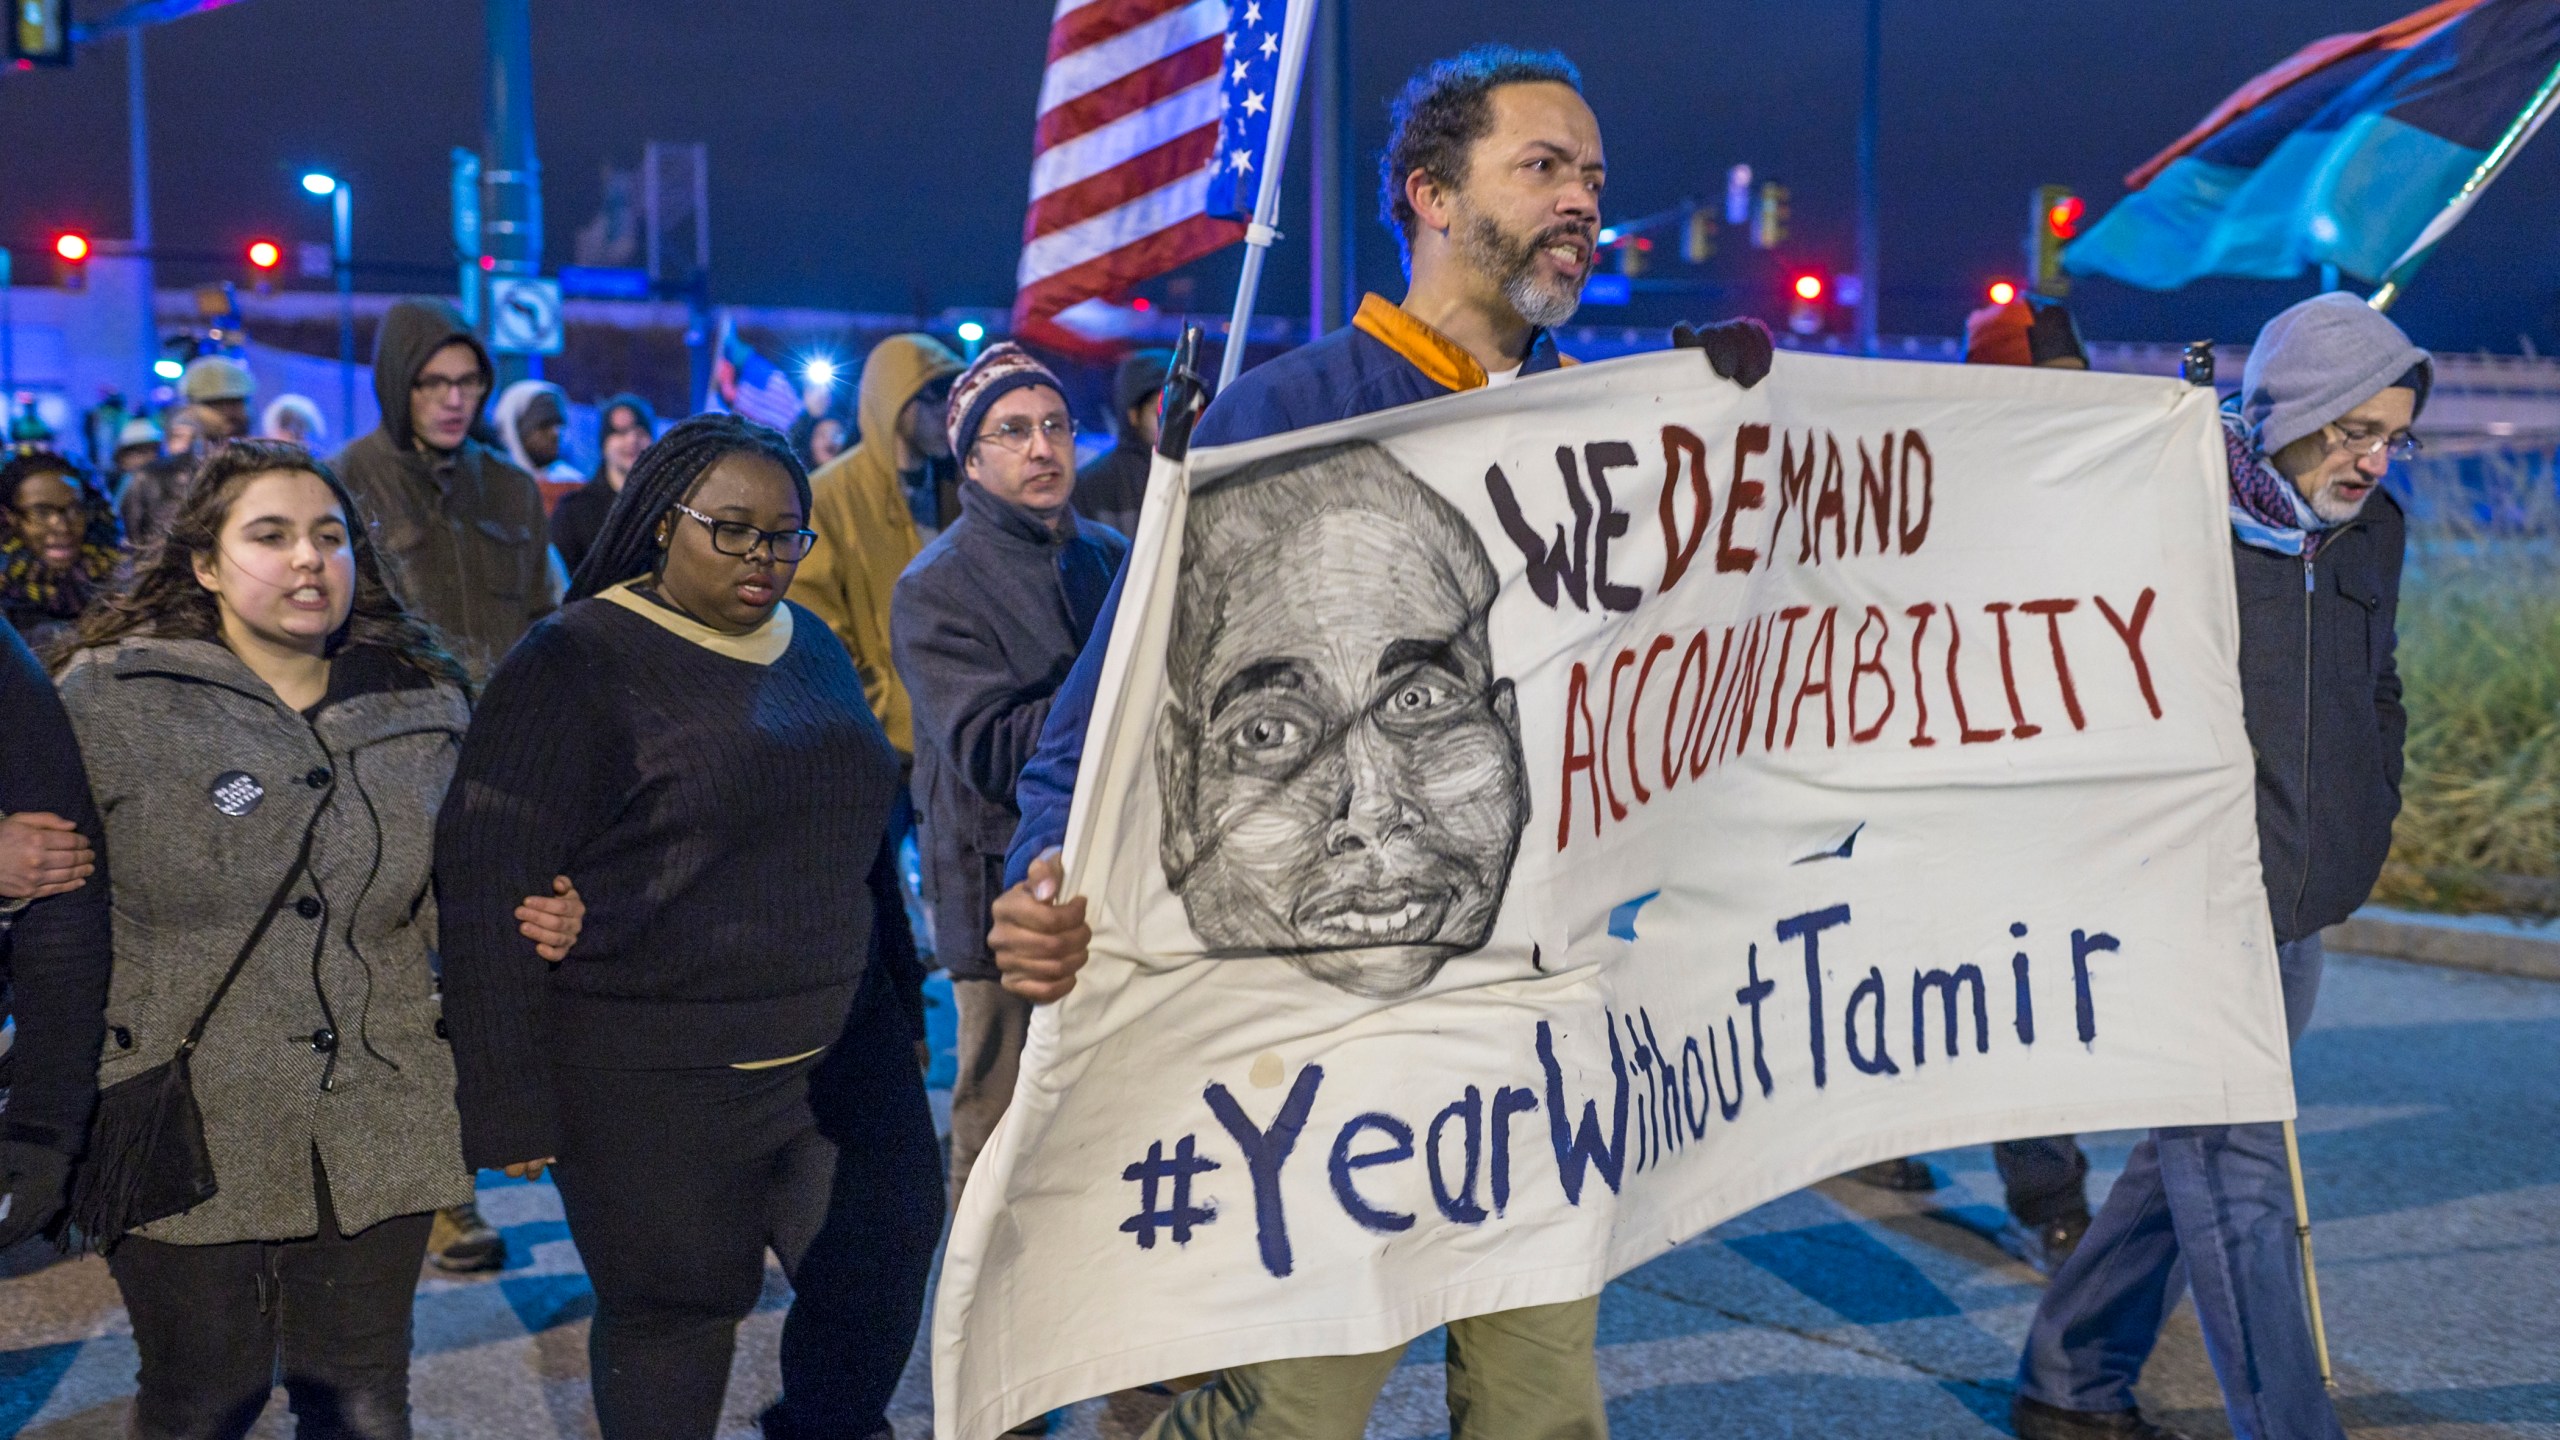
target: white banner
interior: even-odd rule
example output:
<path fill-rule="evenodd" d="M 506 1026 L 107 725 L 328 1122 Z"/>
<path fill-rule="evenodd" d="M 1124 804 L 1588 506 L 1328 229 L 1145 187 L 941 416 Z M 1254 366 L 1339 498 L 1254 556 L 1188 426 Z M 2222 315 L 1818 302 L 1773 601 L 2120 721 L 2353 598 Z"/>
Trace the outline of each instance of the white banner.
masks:
<path fill-rule="evenodd" d="M 934 1324 L 938 1436 L 977 1440 L 1042 1410 L 1122 1387 L 1261 1359 L 1382 1350 L 1456 1317 L 1571 1299 L 1746 1208 L 1869 1161 L 2004 1137 L 2289 1117 L 2293 1098 L 2241 714 L 2223 463 L 2211 390 L 2140 377 L 1780 356 L 1768 381 L 1746 393 L 1674 351 L 1600 364 L 1191 457 L 1188 487 L 1163 474 L 1140 531 L 1069 829 L 1070 891 L 1090 897 L 1094 955 L 1073 995 L 1037 1015 L 1011 1110 L 976 1168 L 950 1242 Z"/>

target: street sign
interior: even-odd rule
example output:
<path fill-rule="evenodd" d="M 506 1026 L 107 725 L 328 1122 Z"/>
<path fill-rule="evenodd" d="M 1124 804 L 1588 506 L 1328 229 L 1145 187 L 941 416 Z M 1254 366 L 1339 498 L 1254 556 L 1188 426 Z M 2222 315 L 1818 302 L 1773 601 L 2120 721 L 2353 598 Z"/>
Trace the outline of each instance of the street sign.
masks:
<path fill-rule="evenodd" d="M 493 352 L 516 354 L 557 354 L 563 347 L 562 296 L 558 280 L 544 277 L 492 277 L 489 282 L 491 310 L 490 340 Z"/>

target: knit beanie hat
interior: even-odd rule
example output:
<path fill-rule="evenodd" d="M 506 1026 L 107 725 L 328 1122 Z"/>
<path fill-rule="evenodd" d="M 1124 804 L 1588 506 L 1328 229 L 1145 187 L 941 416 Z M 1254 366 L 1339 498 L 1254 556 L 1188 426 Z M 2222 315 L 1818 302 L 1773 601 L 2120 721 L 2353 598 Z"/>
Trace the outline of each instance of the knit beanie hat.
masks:
<path fill-rule="evenodd" d="M 1136 351 L 1122 360 L 1115 374 L 1114 389 L 1114 416 L 1125 417 L 1135 407 L 1155 397 L 1162 389 L 1172 364 L 1172 353 L 1162 348 Z"/>
<path fill-rule="evenodd" d="M 135 448 L 148 448 L 156 452 L 165 439 L 159 426 L 147 417 L 135 417 L 125 421 L 118 432 L 115 448 L 117 452 Z"/>
<path fill-rule="evenodd" d="M 1031 386 L 1046 386 L 1064 396 L 1065 388 L 1056 375 L 1027 351 L 1013 342 L 1000 342 L 989 347 L 955 379 L 950 392 L 947 425 L 953 455 L 966 456 L 988 411 L 1001 396 Z"/>
<path fill-rule="evenodd" d="M 2086 366 L 2088 357 L 2069 309 L 2053 301 L 2038 301 L 2022 295 L 2003 305 L 1976 310 L 1968 318 L 1965 363 L 2035 366 L 2062 359 L 2077 359 Z"/>
<path fill-rule="evenodd" d="M 200 355 L 186 363 L 179 390 L 186 400 L 196 403 L 250 399 L 255 387 L 251 372 L 239 362 L 221 355 Z"/>
<path fill-rule="evenodd" d="M 2415 391 L 2417 410 L 2423 410 L 2433 379 L 2432 360 L 2395 323 L 2361 299 L 2345 292 L 2328 292 L 2296 304 L 2267 322 L 2248 353 L 2239 396 L 2241 417 L 2260 453 L 2270 454 L 2321 429 L 2388 387 L 2404 384 Z"/>

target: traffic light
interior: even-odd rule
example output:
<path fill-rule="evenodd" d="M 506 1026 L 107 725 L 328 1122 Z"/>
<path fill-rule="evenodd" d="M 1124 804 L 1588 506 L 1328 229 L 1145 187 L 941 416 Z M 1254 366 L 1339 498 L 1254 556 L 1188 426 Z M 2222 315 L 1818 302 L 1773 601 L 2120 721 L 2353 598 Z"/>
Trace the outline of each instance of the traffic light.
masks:
<path fill-rule="evenodd" d="M 56 283 L 61 289 L 78 290 L 85 287 L 86 267 L 92 248 L 90 240 L 80 232 L 64 232 L 55 237 L 51 247 L 56 258 Z"/>
<path fill-rule="evenodd" d="M 280 246 L 272 240 L 258 239 L 249 243 L 245 252 L 255 287 L 260 294 L 269 293 L 283 257 Z"/>
<path fill-rule="evenodd" d="M 2068 294 L 2069 278 L 2062 266 L 2063 248 L 2080 234 L 2085 214 L 2084 201 L 2065 186 L 2044 184 L 2033 192 L 2027 251 L 2031 292 L 2057 298 Z"/>
<path fill-rule="evenodd" d="M 2005 279 L 1994 280 L 1987 288 L 1986 294 L 1990 303 L 1996 306 L 2005 306 L 2017 299 L 2018 289 L 2015 283 Z"/>
<path fill-rule="evenodd" d="M 1718 223 L 1712 210 L 1702 207 L 1692 211 L 1688 218 L 1684 234 L 1683 253 L 1685 259 L 1692 264 L 1704 264 L 1715 255 Z"/>
<path fill-rule="evenodd" d="M 72 63 L 73 33 L 70 0 L 8 0 L 7 55 L 16 68 L 23 70 L 38 66 L 67 67 Z"/>
<path fill-rule="evenodd" d="M 1764 250 L 1775 249 L 1786 239 L 1790 215 L 1789 190 L 1784 183 L 1772 180 L 1761 182 L 1753 221 L 1753 246 Z"/>
<path fill-rule="evenodd" d="M 1820 273 L 1802 272 L 1793 277 L 1791 284 L 1793 299 L 1788 325 L 1790 331 L 1799 335 L 1813 335 L 1823 330 L 1826 283 Z"/>

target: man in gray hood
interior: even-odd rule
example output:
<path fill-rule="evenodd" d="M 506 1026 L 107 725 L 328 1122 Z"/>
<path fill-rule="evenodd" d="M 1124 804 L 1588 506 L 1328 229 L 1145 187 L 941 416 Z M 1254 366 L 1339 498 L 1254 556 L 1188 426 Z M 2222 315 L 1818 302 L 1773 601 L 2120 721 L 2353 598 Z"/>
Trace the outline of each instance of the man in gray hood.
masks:
<path fill-rule="evenodd" d="M 2224 417 L 2245 721 L 2255 760 L 2261 859 L 2288 1027 L 2297 1041 L 2309 1020 L 2323 965 L 2320 932 L 2364 903 L 2385 858 L 2398 807 L 2405 729 L 2394 625 L 2404 542 L 2403 514 L 2379 483 L 2393 460 L 2415 456 L 2410 429 L 2432 386 L 2432 361 L 2395 324 L 2352 295 L 2331 292 L 2293 306 L 2264 327 L 2250 353 L 2236 405 Z M 2011 1417 L 2020 1440 L 2175 1436 L 2139 1414 L 2131 1392 L 2185 1273 L 2234 1433 L 2241 1440 L 2344 1440 L 2320 1377 L 2298 1264 L 2289 1174 L 2279 1125 L 2256 1124 L 2159 1128 L 2140 1143 L 2076 1252 L 2056 1271 L 2029 1330 Z"/>
<path fill-rule="evenodd" d="M 331 462 L 359 504 L 402 603 L 441 631 L 478 684 L 534 621 L 556 609 L 564 587 L 549 552 L 545 514 L 535 478 L 471 436 L 491 389 L 494 371 L 486 352 L 453 310 L 440 302 L 403 300 L 386 311 L 377 336 L 373 376 L 382 424 L 341 451 Z"/>

